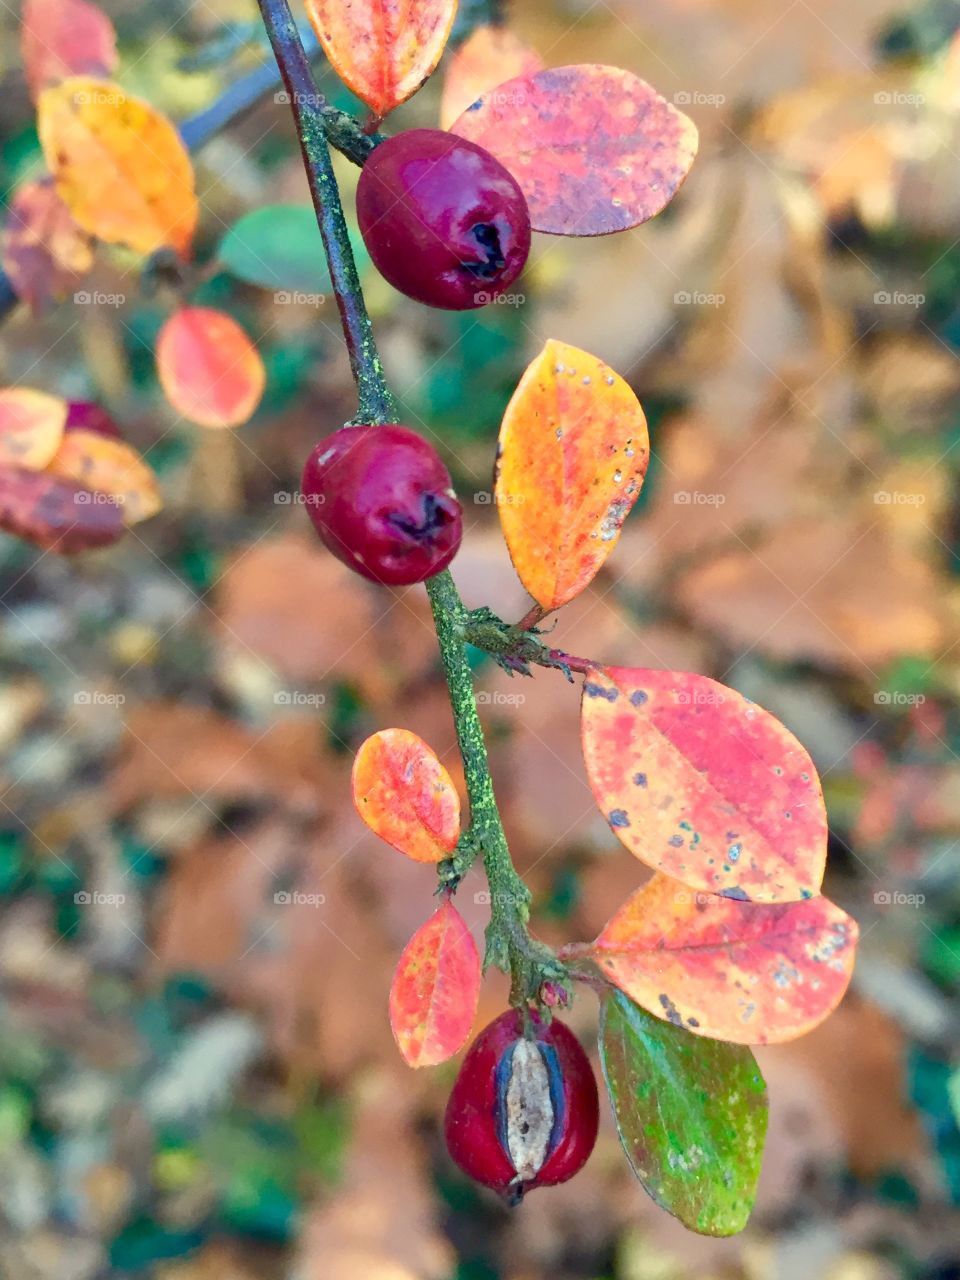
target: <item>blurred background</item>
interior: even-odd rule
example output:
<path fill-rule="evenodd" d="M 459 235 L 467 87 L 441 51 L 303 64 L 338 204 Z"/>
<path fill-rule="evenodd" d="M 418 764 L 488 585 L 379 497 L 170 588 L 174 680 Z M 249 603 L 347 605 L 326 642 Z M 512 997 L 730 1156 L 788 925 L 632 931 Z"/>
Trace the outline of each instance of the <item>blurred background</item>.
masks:
<path fill-rule="evenodd" d="M 232 434 L 182 424 L 156 388 L 151 347 L 172 299 L 145 286 L 133 257 L 101 251 L 85 303 L 68 302 L 38 320 L 21 307 L 0 331 L 0 381 L 103 402 L 160 475 L 167 507 L 113 549 L 64 561 L 0 536 L 0 1275 L 16 1280 L 155 1277 L 159 1280 L 538 1280 L 549 1277 L 607 1280 L 949 1280 L 960 1275 L 960 1077 L 954 1074 L 960 965 L 960 592 L 960 172 L 960 4 L 942 0 L 911 6 L 889 0 L 517 0 L 508 19 L 551 65 L 607 61 L 636 71 L 697 121 L 702 145 L 690 179 L 664 215 L 638 230 L 596 241 L 538 238 L 516 297 L 478 313 L 442 314 L 401 298 L 364 265 L 364 280 L 388 372 L 408 422 L 439 443 L 465 505 L 467 537 L 453 572 L 468 602 L 519 619 L 528 603 L 504 552 L 489 494 L 498 420 L 522 369 L 548 336 L 589 348 L 629 378 L 650 417 L 653 460 L 645 491 L 605 572 L 557 621 L 555 644 L 601 660 L 704 672 L 737 687 L 779 716 L 809 748 L 822 772 L 833 828 L 826 891 L 860 920 L 863 939 L 854 986 L 838 1013 L 807 1039 L 758 1053 L 771 1090 L 771 1132 L 756 1213 L 742 1236 L 722 1242 L 686 1234 L 633 1182 L 608 1119 L 586 1171 L 511 1212 L 456 1173 L 438 1140 L 438 1120 L 456 1064 L 416 1074 L 399 1062 L 385 1015 L 390 974 L 402 945 L 430 912 L 433 875 L 377 841 L 355 818 L 347 791 L 352 751 L 371 730 L 397 724 L 420 732 L 460 777 L 424 590 L 382 591 L 362 582 L 318 547 L 295 495 L 305 454 L 356 407 L 333 304 L 309 285 L 292 300 L 241 283 L 217 264 L 217 244 L 235 219 L 262 204 L 308 199 L 288 111 L 271 97 L 198 153 L 203 281 L 194 297 L 230 310 L 257 340 L 268 367 L 268 393 L 254 421 Z M 646 874 L 609 832 L 588 792 L 579 755 L 577 692 L 554 671 L 513 681 L 477 654 L 478 689 L 513 854 L 535 890 L 535 928 L 551 942 L 590 938 Z M 247 0 L 142 5 L 106 0 L 120 37 L 122 83 L 180 120 L 202 109 L 263 56 Z M 17 46 L 17 13 L 0 14 L 0 195 L 35 171 L 40 156 Z M 389 126 L 436 124 L 443 69 Z M 478 878 L 457 899 L 479 938 L 488 915 Z M 483 1022 L 504 1008 L 505 984 L 494 974 L 484 986 Z M 597 1010 L 585 992 L 570 1017 L 589 1044 Z M 339 106 L 359 108 L 327 72 L 322 83 Z M 460 33 L 484 7 L 464 3 Z M 348 195 L 357 172 L 338 165 Z"/>

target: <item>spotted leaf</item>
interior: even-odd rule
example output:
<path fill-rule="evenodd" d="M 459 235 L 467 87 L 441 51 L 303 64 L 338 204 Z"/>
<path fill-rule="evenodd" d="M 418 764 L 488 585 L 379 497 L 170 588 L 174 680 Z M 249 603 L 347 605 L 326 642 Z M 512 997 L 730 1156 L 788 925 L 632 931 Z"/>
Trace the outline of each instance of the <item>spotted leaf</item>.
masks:
<path fill-rule="evenodd" d="M 581 713 L 582 746 L 587 773 L 595 798 L 615 834 L 639 860 L 695 888 L 743 900 L 779 903 L 813 896 L 823 880 L 828 823 L 815 766 L 797 739 L 774 717 L 733 690 L 701 675 L 635 668 L 597 668 L 585 679 Z"/>
<path fill-rule="evenodd" d="M 450 128 L 462 114 L 488 91 L 497 92 L 497 87 L 506 81 L 532 74 L 542 69 L 543 63 L 539 55 L 506 26 L 480 26 L 456 50 L 445 72 L 440 111 L 441 128 Z"/>
<path fill-rule="evenodd" d="M 91 500 L 99 504 L 111 502 L 119 508 L 125 525 L 133 525 L 157 513 L 163 506 L 156 477 L 152 470 L 134 449 L 121 440 L 110 438 L 98 430 L 70 427 L 48 469 L 54 475 L 74 482 L 91 492 Z"/>
<path fill-rule="evenodd" d="M 611 981 L 653 1015 L 701 1035 L 742 1044 L 778 1043 L 800 1037 L 824 1020 L 838 1005 L 851 979 L 858 931 L 855 921 L 825 897 L 779 904 L 746 903 L 696 891 L 660 873 L 624 903 L 593 943 L 588 954 Z"/>
<path fill-rule="evenodd" d="M 534 230 L 580 237 L 605 234 L 636 226 L 659 213 L 673 197 L 689 171 L 697 150 L 698 131 L 692 121 L 631 72 L 603 65 L 577 65 L 541 71 L 509 80 L 480 97 L 451 126 L 452 131 L 488 149 L 514 174 L 527 199 Z"/>
<path fill-rule="evenodd" d="M 67 403 L 61 398 L 28 388 L 7 388 L 0 391 L 0 464 L 32 470 L 41 470 L 46 467 L 56 453 L 63 437 L 68 411 Z"/>
<path fill-rule="evenodd" d="M 117 504 L 95 502 L 90 492 L 69 481 L 61 479 L 47 471 L 33 471 L 0 465 L 0 529 L 45 550 L 68 554 L 108 545 L 120 539 L 126 529 Z"/>
<path fill-rule="evenodd" d="M 566 604 L 589 583 L 615 546 L 625 518 L 640 492 L 650 455 L 645 413 L 627 383 L 594 355 L 551 339 L 525 372 L 507 408 L 501 427 L 495 498 L 508 549 L 525 588 L 547 610 Z"/>

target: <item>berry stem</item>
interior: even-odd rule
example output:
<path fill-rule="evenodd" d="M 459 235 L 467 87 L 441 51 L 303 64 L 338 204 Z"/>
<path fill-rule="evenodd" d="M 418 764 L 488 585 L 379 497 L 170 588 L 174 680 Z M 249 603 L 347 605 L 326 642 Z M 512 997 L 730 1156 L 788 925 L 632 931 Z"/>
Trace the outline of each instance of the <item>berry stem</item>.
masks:
<path fill-rule="evenodd" d="M 478 856 L 482 856 L 490 893 L 491 918 L 487 928 L 485 965 L 495 965 L 511 975 L 513 1003 L 522 1007 L 537 999 L 544 983 L 566 983 L 566 969 L 550 948 L 528 935 L 530 892 L 513 865 L 493 788 L 486 746 L 467 655 L 465 629 L 469 616 L 449 571 L 443 571 L 426 582 L 462 758 L 470 806 L 470 825 L 452 858 L 440 868 L 442 891 L 452 891 Z M 397 422 L 396 405 L 387 387 L 355 265 L 336 179 L 332 168 L 324 115 L 325 101 L 316 86 L 287 0 L 258 0 L 264 21 L 290 100 L 340 313 L 360 402 L 360 421 L 376 424 Z"/>
<path fill-rule="evenodd" d="M 333 167 L 327 133 L 327 121 L 331 109 L 317 86 L 287 0 L 259 0 L 261 13 L 287 93 L 296 125 L 312 198 L 316 211 L 359 400 L 358 422 L 374 424 L 398 422 L 394 399 L 386 386 L 382 366 L 360 284 Z"/>

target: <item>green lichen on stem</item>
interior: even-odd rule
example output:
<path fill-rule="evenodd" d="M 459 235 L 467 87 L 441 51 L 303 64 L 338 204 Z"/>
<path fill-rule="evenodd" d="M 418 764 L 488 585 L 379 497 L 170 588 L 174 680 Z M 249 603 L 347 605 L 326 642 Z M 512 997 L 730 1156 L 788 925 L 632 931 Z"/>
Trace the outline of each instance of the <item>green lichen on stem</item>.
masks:
<path fill-rule="evenodd" d="M 544 981 L 567 985 L 565 968 L 549 947 L 530 937 L 528 929 L 530 892 L 514 868 L 494 792 L 466 648 L 465 628 L 469 617 L 450 573 L 446 570 L 426 582 L 463 763 L 470 806 L 470 824 L 451 859 L 440 866 L 441 888 L 452 890 L 476 859 L 481 856 L 489 887 L 491 919 L 487 929 L 485 964 L 497 966 L 511 975 L 513 1002 L 519 1005 L 537 999 Z M 396 406 L 386 382 L 360 285 L 329 151 L 324 99 L 316 87 L 287 0 L 258 0 L 296 121 L 306 170 L 322 236 L 360 402 L 360 422 L 397 422 Z"/>

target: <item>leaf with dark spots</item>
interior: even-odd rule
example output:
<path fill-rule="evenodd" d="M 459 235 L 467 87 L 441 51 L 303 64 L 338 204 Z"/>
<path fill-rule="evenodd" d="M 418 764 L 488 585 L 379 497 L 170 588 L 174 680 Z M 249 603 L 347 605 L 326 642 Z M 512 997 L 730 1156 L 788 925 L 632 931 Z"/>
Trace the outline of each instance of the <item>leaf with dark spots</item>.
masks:
<path fill-rule="evenodd" d="M 590 787 L 603 814 L 628 813 L 629 825 L 610 823 L 618 837 L 640 861 L 699 890 L 755 902 L 796 901 L 819 892 L 826 856 L 827 823 L 822 793 L 813 762 L 801 744 L 777 719 L 733 690 L 697 674 L 633 668 L 593 668 L 581 705 L 582 748 Z"/>
<path fill-rule="evenodd" d="M 602 998 L 599 1041 L 601 1065 L 620 1139 L 634 1173 L 653 1200 L 692 1230 L 712 1236 L 730 1236 L 743 1228 L 754 1204 L 768 1118 L 766 1086 L 752 1053 L 746 1047 L 696 1038 L 683 1029 L 650 1016 L 619 991 L 608 991 Z"/>
<path fill-rule="evenodd" d="M 742 1044 L 780 1043 L 803 1035 L 823 1021 L 839 1004 L 851 979 L 858 933 L 856 921 L 824 897 L 782 904 L 746 903 L 715 895 L 696 892 L 660 873 L 619 908 L 586 953 L 607 978 L 653 1015 L 696 1030 L 699 1035 Z"/>
<path fill-rule="evenodd" d="M 644 222 L 663 210 L 683 182 L 696 155 L 698 134 L 693 122 L 637 76 L 620 68 L 591 64 L 536 71 L 498 85 L 470 106 L 452 125 L 450 130 L 490 150 L 515 176 L 528 201 L 533 229 L 554 234 L 591 236 L 624 230 Z"/>

